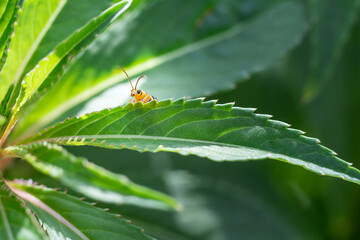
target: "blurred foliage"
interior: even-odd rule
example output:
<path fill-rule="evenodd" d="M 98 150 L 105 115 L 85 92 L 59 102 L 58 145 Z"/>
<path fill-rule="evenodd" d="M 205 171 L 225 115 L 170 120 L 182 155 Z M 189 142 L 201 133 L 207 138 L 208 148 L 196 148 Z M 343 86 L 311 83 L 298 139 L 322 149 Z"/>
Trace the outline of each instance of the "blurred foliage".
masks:
<path fill-rule="evenodd" d="M 236 163 L 216 163 L 197 157 L 186 157 L 168 153 L 142 153 L 126 150 L 109 150 L 91 147 L 68 147 L 69 151 L 76 155 L 85 157 L 89 160 L 112 171 L 126 175 L 136 182 L 168 193 L 180 201 L 185 207 L 183 212 L 172 213 L 126 206 L 103 205 L 134 220 L 136 224 L 145 228 L 147 233 L 160 239 L 337 239 L 360 239 L 359 214 L 360 189 L 358 185 L 335 179 L 319 176 L 296 167 L 274 161 L 267 161 Z M 334 150 L 344 159 L 354 163 L 355 168 L 360 166 L 360 141 L 358 137 L 360 130 L 358 122 L 360 115 L 360 0 L 332 1 L 300 1 L 306 8 L 308 20 L 308 30 L 300 42 L 287 54 L 273 63 L 269 68 L 253 74 L 245 81 L 241 78 L 233 89 L 229 90 L 225 88 L 215 94 L 210 95 L 208 99 L 219 99 L 220 104 L 235 100 L 237 106 L 246 107 L 257 107 L 259 113 L 271 113 L 279 120 L 291 123 L 293 128 L 305 130 L 309 136 L 315 136 L 320 139 L 324 145 Z M 217 28 L 222 28 L 234 20 L 242 21 L 254 16 L 255 9 L 263 9 L 275 4 L 276 0 L 270 1 L 229 1 L 241 3 L 248 11 L 242 15 L 230 15 L 225 19 L 214 16 L 207 20 Z M 37 173 L 23 162 L 17 161 L 6 174 L 8 178 L 27 177 L 54 187 L 60 185 Z M 182 25 L 182 21 L 178 21 L 179 28 L 166 29 L 166 35 L 175 36 Z M 157 38 L 156 32 L 152 36 L 144 35 L 142 41 L 137 42 L 138 48 L 145 47 L 147 37 Z M 170 18 L 165 7 L 161 11 L 164 19 Z M 139 7 L 136 2 L 131 8 L 130 12 Z M 79 108 L 66 114 L 74 114 Z M 218 85 L 222 84 L 223 79 L 219 79 Z M 167 7 L 173 7 L 168 2 Z M 148 19 L 143 19 L 145 25 Z"/>

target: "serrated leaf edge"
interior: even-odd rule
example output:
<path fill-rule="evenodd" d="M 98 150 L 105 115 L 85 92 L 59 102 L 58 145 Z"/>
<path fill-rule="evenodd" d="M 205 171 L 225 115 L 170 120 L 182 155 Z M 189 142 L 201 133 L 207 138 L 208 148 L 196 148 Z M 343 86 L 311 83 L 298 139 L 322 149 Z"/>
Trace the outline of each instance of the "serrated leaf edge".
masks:
<path fill-rule="evenodd" d="M 105 109 L 101 111 L 97 111 L 78 117 L 69 118 L 62 122 L 55 124 L 51 128 L 59 127 L 66 123 L 68 124 L 81 118 L 86 118 L 101 113 L 107 114 L 110 111 L 133 110 L 144 106 L 153 107 L 153 109 L 169 106 L 175 104 L 185 105 L 186 104 L 192 104 L 196 106 L 200 106 L 207 105 L 212 108 L 220 108 L 227 111 L 240 110 L 244 110 L 258 118 L 264 118 L 268 124 L 272 124 L 272 127 L 278 129 L 286 129 L 296 134 L 300 141 L 304 141 L 310 144 L 317 144 L 322 149 L 328 153 L 324 156 L 334 157 L 334 159 L 347 165 L 346 170 L 350 169 L 360 173 L 358 169 L 351 167 L 352 163 L 349 163 L 337 157 L 334 151 L 321 145 L 319 140 L 311 137 L 305 136 L 303 131 L 291 128 L 289 124 L 279 121 L 270 119 L 273 115 L 260 114 L 256 114 L 253 112 L 257 109 L 249 108 L 233 107 L 234 103 L 220 104 L 216 104 L 216 100 L 204 101 L 205 98 L 201 98 L 186 100 L 184 97 L 176 100 L 170 99 L 162 101 L 152 101 L 145 104 L 141 102 L 135 103 L 130 103 L 126 105 L 111 109 Z M 94 142 L 105 137 L 103 136 L 88 135 L 68 136 L 39 140 L 31 140 L 31 138 L 35 138 L 48 130 L 48 129 L 44 129 L 19 143 L 27 144 L 45 141 L 57 143 L 63 145 L 90 145 L 109 148 L 125 148 L 140 151 L 136 145 L 130 146 L 125 146 L 123 143 L 116 147 L 113 143 L 103 140 L 99 143 Z M 314 167 L 321 166 L 309 162 L 304 164 L 297 163 L 296 158 L 291 158 L 295 161 L 289 159 L 286 155 L 279 153 L 268 153 L 265 157 L 257 158 L 245 158 L 239 160 L 254 160 L 268 158 L 277 160 L 300 166 L 313 172 L 324 176 L 325 175 L 333 176 L 356 183 L 360 183 L 360 180 L 346 175 L 341 172 L 337 172 L 339 175 L 326 174 L 321 171 L 317 171 L 313 170 Z M 239 148 L 238 144 L 233 146 L 225 143 L 211 142 L 200 140 L 191 140 L 214 145 L 229 146 Z M 191 152 L 182 152 L 181 149 L 172 150 L 170 151 L 185 155 L 194 154 Z M 154 152 L 161 151 L 169 151 L 160 144 Z M 173 138 L 177 141 L 190 141 L 188 139 Z M 142 138 L 145 136 L 133 135 L 128 135 L 131 137 Z M 265 150 L 249 147 L 245 148 L 263 151 Z M 144 151 L 148 151 L 150 149 L 144 149 Z M 226 161 L 228 159 L 222 159 L 222 161 Z M 127 135 L 122 135 L 120 136 L 124 137 Z M 299 161 L 304 162 L 300 158 Z M 331 168 L 327 170 L 333 171 Z M 205 154 L 203 157 L 208 157 Z M 115 136 L 113 134 L 110 138 Z M 164 139 L 169 139 L 165 137 Z"/>

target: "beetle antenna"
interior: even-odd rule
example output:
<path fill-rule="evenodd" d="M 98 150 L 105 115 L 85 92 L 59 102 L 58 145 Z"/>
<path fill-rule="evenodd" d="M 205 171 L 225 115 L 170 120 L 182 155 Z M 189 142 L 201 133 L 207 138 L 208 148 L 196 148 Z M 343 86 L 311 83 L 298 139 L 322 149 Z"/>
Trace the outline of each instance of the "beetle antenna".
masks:
<path fill-rule="evenodd" d="M 116 66 L 120 68 L 121 68 L 126 75 L 128 79 L 133 90 L 134 90 L 134 88 L 128 75 L 126 72 L 121 66 Z M 136 90 L 136 87 L 135 88 Z"/>
<path fill-rule="evenodd" d="M 138 83 L 141 78 L 145 78 L 147 76 L 144 75 L 142 76 L 140 76 L 137 80 L 135 87 L 136 90 L 137 88 Z"/>

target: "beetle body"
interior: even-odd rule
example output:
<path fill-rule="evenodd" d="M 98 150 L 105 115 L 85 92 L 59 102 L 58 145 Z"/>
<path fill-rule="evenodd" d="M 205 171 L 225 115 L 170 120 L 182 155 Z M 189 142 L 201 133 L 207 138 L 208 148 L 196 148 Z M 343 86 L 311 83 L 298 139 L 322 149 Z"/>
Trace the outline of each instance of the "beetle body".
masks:
<path fill-rule="evenodd" d="M 135 103 L 140 101 L 144 103 L 146 103 L 158 98 L 148 94 L 142 90 L 138 89 L 137 90 L 137 85 L 140 79 L 147 76 L 142 76 L 138 78 L 136 83 L 135 88 L 134 88 L 128 75 L 126 72 L 122 67 L 118 66 L 118 67 L 122 69 L 126 75 L 129 81 L 132 88 L 132 90 L 130 96 L 134 97 L 135 99 L 129 101 Z"/>
<path fill-rule="evenodd" d="M 135 99 L 130 101 L 137 103 L 135 102 L 137 102 L 141 101 L 145 103 L 149 102 L 155 99 L 158 99 L 146 93 L 142 90 L 138 89 L 135 89 L 131 91 L 131 95 L 129 95 L 135 98 Z"/>

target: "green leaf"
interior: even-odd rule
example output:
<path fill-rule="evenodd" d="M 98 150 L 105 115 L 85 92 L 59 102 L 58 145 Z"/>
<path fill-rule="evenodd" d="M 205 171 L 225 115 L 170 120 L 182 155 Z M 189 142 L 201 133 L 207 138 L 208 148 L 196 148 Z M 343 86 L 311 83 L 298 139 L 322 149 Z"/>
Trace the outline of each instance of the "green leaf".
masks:
<path fill-rule="evenodd" d="M 78 29 L 84 26 L 93 18 L 97 16 L 115 1 L 110 0 L 96 1 L 98 0 L 53 0 L 49 1 L 43 0 L 36 1 L 32 0 L 28 0 L 23 5 L 20 18 L 16 25 L 16 29 L 14 37 L 14 42 L 11 46 L 11 59 L 9 59 L 8 67 L 7 80 L 16 83 L 15 74 L 19 76 L 17 80 L 21 80 L 25 74 L 35 67 L 40 60 L 45 57 L 58 45 L 74 33 Z M 12 99 L 16 98 L 18 93 L 17 87 Z M 54 11 L 56 4 L 58 8 Z"/>
<path fill-rule="evenodd" d="M 19 240 L 28 239 L 26 240 L 44 239 L 44 236 L 40 234 L 41 229 L 38 229 L 37 223 L 31 214 L 30 210 L 24 207 L 22 202 L 16 198 L 14 194 L 8 187 L 5 183 L 1 177 L 0 182 L 0 239 L 15 240 L 15 239 Z"/>
<path fill-rule="evenodd" d="M 18 0 L 3 0 L 0 4 L 0 71 L 2 68 L 4 63 L 7 56 L 7 45 L 9 44 L 11 35 L 13 30 L 13 26 L 12 26 L 15 21 L 17 17 L 18 9 L 19 9 L 17 5 L 18 4 Z"/>
<path fill-rule="evenodd" d="M 74 156 L 61 147 L 53 144 L 49 144 L 45 142 L 20 146 L 8 147 L 5 151 L 8 153 L 24 159 L 39 171 L 60 181 L 65 185 L 87 196 L 99 201 L 120 204 L 129 204 L 152 208 L 167 209 L 181 209 L 181 206 L 172 198 L 164 194 L 136 184 L 131 182 L 125 175 L 115 174 L 87 161 L 86 159 Z"/>
<path fill-rule="evenodd" d="M 21 80 L 22 74 L 32 55 L 35 51 L 44 36 L 59 13 L 67 0 L 41 0 L 37 1 L 33 0 L 29 0 L 24 2 L 23 6 L 16 25 L 12 42 L 11 40 L 10 52 L 6 62 L 0 74 L 1 83 L 0 90 L 0 101 L 3 99 L 11 83 L 16 83 Z"/>
<path fill-rule="evenodd" d="M 1 18 L 4 13 L 8 3 L 8 0 L 5 0 L 1 2 L 0 5 L 0 16 Z"/>
<path fill-rule="evenodd" d="M 6 118 L 1 115 L 0 116 L 0 127 L 6 122 Z"/>
<path fill-rule="evenodd" d="M 59 80 L 60 76 L 57 76 L 60 70 L 62 72 L 62 64 L 67 61 L 67 58 L 71 58 L 71 56 L 79 52 L 81 48 L 86 46 L 96 37 L 96 33 L 104 28 L 110 20 L 120 12 L 129 6 L 129 1 L 121 1 L 121 2 L 114 4 L 74 33 L 68 38 L 57 46 L 54 50 L 40 61 L 33 70 L 32 70 L 26 75 L 20 88 L 20 94 L 16 101 L 15 105 L 13 109 L 13 113 L 3 137 L 0 142 L 0 145 L 2 145 L 7 136 L 17 121 L 21 112 L 19 112 L 21 108 L 25 103 L 29 104 L 29 99 L 36 93 L 38 93 L 39 86 L 44 86 L 40 90 L 45 91 L 47 86 L 48 86 Z"/>
<path fill-rule="evenodd" d="M 203 102 L 203 99 L 188 100 L 180 99 L 173 102 L 170 100 L 157 102 L 153 101 L 145 105 L 141 102 L 98 112 L 67 120 L 26 139 L 21 143 L 29 143 L 35 141 L 48 141 L 66 145 L 88 145 L 112 148 L 126 148 L 141 151 L 149 151 L 153 152 L 162 151 L 176 152 L 184 155 L 192 154 L 218 161 L 256 160 L 269 158 L 286 162 L 303 167 L 319 174 L 333 176 L 360 184 L 360 171 L 350 166 L 350 164 L 336 157 L 333 151 L 320 145 L 319 140 L 303 136 L 303 131 L 289 128 L 288 124 L 279 121 L 271 120 L 269 115 L 255 114 L 253 109 L 234 107 L 232 103 L 215 105 L 215 101 Z"/>
<path fill-rule="evenodd" d="M 311 101 L 323 88 L 331 76 L 333 76 L 337 68 L 338 62 L 342 54 L 344 47 L 347 42 L 354 24 L 359 16 L 360 4 L 360 0 L 342 1 L 331 0 L 329 1 L 312 1 L 309 3 L 310 17 L 313 24 L 310 34 L 312 44 L 311 53 L 311 69 L 308 80 L 303 93 L 303 101 Z"/>
<path fill-rule="evenodd" d="M 79 47 L 82 47 L 81 43 L 91 34 L 95 31 L 97 31 L 99 27 L 118 12 L 129 5 L 127 1 L 123 1 L 113 5 L 106 10 L 87 24 L 82 28 L 77 31 L 67 39 L 56 47 L 53 52 L 48 55 L 39 62 L 35 69 L 29 72 L 24 79 L 24 83 L 22 87 L 24 94 L 17 103 L 15 111 L 23 105 L 38 89 L 52 72 L 65 57 L 69 56 L 70 53 L 73 53 L 72 50 L 79 50 Z M 85 43 L 89 43 L 88 39 Z"/>
<path fill-rule="evenodd" d="M 96 0 L 66 0 L 61 10 L 51 25 L 47 30 L 43 29 L 44 35 L 41 40 L 39 38 L 38 47 L 34 46 L 32 50 L 33 54 L 29 53 L 28 56 L 27 63 L 24 63 L 26 66 L 22 72 L 20 79 L 22 79 L 26 73 L 33 69 L 38 63 L 38 62 L 49 54 L 60 44 L 79 29 L 86 25 L 90 20 L 99 15 L 115 1 L 109 0 L 98 1 Z M 32 18 L 28 21 L 24 21 L 17 25 L 17 29 L 25 29 L 30 30 L 31 35 L 31 29 L 35 26 L 39 27 L 35 21 L 39 21 L 40 17 L 37 16 Z M 19 93 L 20 87 L 19 82 L 12 91 L 11 101 L 8 101 L 7 108 L 12 108 Z M 35 8 L 42 8 L 43 2 L 48 3 L 42 0 L 40 1 L 32 1 L 33 5 L 38 4 Z M 28 39 L 24 39 L 18 44 L 20 47 L 16 49 L 12 49 L 11 52 L 17 51 L 21 51 L 21 43 L 28 41 Z M 15 40 L 19 38 L 19 34 L 15 34 Z M 59 76 L 61 75 L 61 71 L 54 75 Z M 36 13 L 41 12 L 36 10 Z M 1 113 L 5 116 L 4 112 Z M 24 11 L 28 11 L 25 8 Z"/>
<path fill-rule="evenodd" d="M 103 36 L 70 67 L 60 83 L 43 98 L 24 120 L 24 124 L 18 129 L 19 133 L 26 130 L 32 133 L 60 116 L 63 112 L 92 97 L 107 88 L 126 80 L 124 73 L 115 67 L 118 64 L 126 66 L 129 74 L 134 78 L 141 73 L 148 75 L 149 80 L 141 83 L 141 87 L 147 92 L 161 99 L 165 99 L 169 97 L 198 96 L 230 88 L 235 82 L 247 80 L 250 74 L 262 70 L 287 52 L 300 41 L 305 31 L 306 22 L 302 5 L 295 2 L 289 2 L 274 6 L 266 11 L 260 11 L 256 16 L 252 13 L 253 18 L 240 21 L 243 13 L 239 9 L 247 8 L 242 6 L 237 2 L 209 1 L 156 1 L 141 12 L 134 11 L 134 16 L 124 18 L 113 24 Z M 104 96 L 111 101 L 113 106 L 124 103 L 124 98 L 118 95 L 129 95 L 130 86 L 126 83 L 126 92 L 116 91 L 116 99 L 112 96 Z M 231 23 L 225 22 L 224 26 L 212 26 L 213 18 L 226 18 L 231 15 Z M 105 104 L 97 100 L 95 104 L 98 110 L 103 108 Z M 167 29 L 176 29 L 177 34 L 169 37 Z M 166 29 L 160 23 L 170 18 L 175 20 L 168 22 Z M 226 9 L 225 14 L 221 9 Z M 115 37 L 121 34 L 121 38 Z"/>
<path fill-rule="evenodd" d="M 95 207 L 88 203 L 84 202 L 77 198 L 48 188 L 30 185 L 18 182 L 11 182 L 10 187 L 17 195 L 26 201 L 42 223 L 48 234 L 51 239 L 94 239 L 98 240 L 105 239 L 152 239 L 142 233 L 140 228 L 130 224 L 125 220 L 120 218 L 114 214 L 108 213 L 102 209 Z"/>

